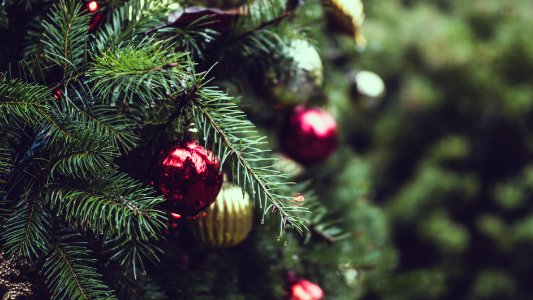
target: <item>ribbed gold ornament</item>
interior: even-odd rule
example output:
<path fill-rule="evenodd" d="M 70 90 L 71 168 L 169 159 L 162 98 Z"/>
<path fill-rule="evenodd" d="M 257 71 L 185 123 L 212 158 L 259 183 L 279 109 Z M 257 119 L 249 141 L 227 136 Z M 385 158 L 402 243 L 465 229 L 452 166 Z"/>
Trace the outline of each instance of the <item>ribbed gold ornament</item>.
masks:
<path fill-rule="evenodd" d="M 329 11 L 331 15 L 331 21 L 342 30 L 350 34 L 353 34 L 356 44 L 360 47 L 366 47 L 366 40 L 362 33 L 362 26 L 365 18 L 363 0 L 323 0 L 324 5 L 329 8 Z"/>
<path fill-rule="evenodd" d="M 227 247 L 236 245 L 242 242 L 249 234 L 252 228 L 254 211 L 253 204 L 248 194 L 244 193 L 240 187 L 225 182 L 214 203 L 200 213 L 199 217 L 190 221 L 190 227 L 196 241 L 206 246 L 215 247 Z"/>

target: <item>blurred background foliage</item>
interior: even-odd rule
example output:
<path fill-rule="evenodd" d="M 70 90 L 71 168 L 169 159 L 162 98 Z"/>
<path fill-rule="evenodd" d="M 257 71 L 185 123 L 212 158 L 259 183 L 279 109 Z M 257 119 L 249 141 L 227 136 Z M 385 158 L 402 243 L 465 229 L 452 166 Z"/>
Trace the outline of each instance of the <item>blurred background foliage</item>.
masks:
<path fill-rule="evenodd" d="M 370 164 L 372 200 L 383 206 L 389 222 L 394 250 L 385 251 L 380 272 L 370 273 L 363 299 L 531 299 L 533 292 L 531 281 L 533 277 L 533 207 L 530 203 L 533 187 L 533 3 L 529 0 L 432 0 L 375 0 L 366 2 L 366 20 L 363 30 L 369 42 L 364 53 L 354 54 L 357 68 L 374 71 L 384 78 L 387 88 L 386 98 L 370 107 L 355 99 L 336 98 L 338 86 L 331 84 L 327 93 L 337 104 L 345 139 Z M 342 66 L 349 57 L 332 59 L 329 69 Z M 351 66 L 346 66 L 346 72 L 328 81 L 342 82 Z M 354 46 L 337 39 L 335 47 L 348 48 Z M 346 177 L 354 176 L 347 168 Z"/>

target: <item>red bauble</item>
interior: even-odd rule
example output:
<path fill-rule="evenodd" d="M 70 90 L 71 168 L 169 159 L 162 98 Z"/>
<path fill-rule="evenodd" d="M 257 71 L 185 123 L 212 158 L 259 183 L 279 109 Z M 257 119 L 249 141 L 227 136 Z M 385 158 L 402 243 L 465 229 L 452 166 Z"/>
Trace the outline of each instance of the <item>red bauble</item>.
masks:
<path fill-rule="evenodd" d="M 154 183 L 160 190 L 167 200 L 168 209 L 173 213 L 185 216 L 194 216 L 214 202 L 221 188 L 223 181 L 223 175 L 219 172 L 220 164 L 220 160 L 210 151 L 195 142 L 177 142 L 163 149 L 160 154 L 156 163 Z"/>
<path fill-rule="evenodd" d="M 333 153 L 337 146 L 338 142 L 336 121 L 329 113 L 319 108 L 305 108 L 301 106 L 295 108 L 281 132 L 281 145 L 282 149 L 289 157 L 302 164 L 309 165 L 321 162 L 325 160 Z"/>
<path fill-rule="evenodd" d="M 291 285 L 290 289 L 290 293 L 289 300 L 320 300 L 324 298 L 324 293 L 320 287 L 316 284 L 304 279 L 299 279 Z"/>

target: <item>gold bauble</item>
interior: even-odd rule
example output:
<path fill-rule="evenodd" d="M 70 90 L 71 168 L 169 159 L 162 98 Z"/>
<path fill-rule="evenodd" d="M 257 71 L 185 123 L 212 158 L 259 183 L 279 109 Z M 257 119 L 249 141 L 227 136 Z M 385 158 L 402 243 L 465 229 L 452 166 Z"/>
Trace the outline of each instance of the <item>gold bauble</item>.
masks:
<path fill-rule="evenodd" d="M 293 65 L 293 70 L 292 74 L 284 74 L 285 76 L 277 77 L 273 68 L 268 70 L 266 74 L 266 79 L 269 92 L 269 97 L 276 103 L 289 106 L 294 106 L 302 103 L 308 100 L 315 94 L 318 88 L 322 85 L 323 79 L 323 66 L 321 58 L 317 50 L 307 41 L 302 39 L 298 39 L 290 42 L 286 50 L 285 56 L 291 58 Z"/>
<path fill-rule="evenodd" d="M 252 228 L 254 211 L 253 204 L 248 194 L 243 192 L 241 188 L 235 185 L 228 183 L 224 183 L 221 190 L 214 203 L 189 222 L 191 230 L 196 241 L 206 246 L 213 247 L 227 247 L 236 245 L 242 242 L 249 234 Z"/>
<path fill-rule="evenodd" d="M 362 34 L 362 26 L 365 18 L 363 0 L 323 0 L 323 2 L 326 7 L 330 15 L 330 20 L 334 26 L 347 33 L 353 35 L 356 43 L 359 47 L 364 48 L 366 45 L 366 40 Z"/>

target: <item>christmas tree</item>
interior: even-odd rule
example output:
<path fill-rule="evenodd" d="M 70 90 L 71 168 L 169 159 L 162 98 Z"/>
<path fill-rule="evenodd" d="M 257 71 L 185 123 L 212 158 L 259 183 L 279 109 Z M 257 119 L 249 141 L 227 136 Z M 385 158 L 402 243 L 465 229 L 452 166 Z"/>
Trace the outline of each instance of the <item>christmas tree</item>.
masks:
<path fill-rule="evenodd" d="M 394 266 L 395 254 L 388 242 L 388 226 L 382 210 L 373 204 L 369 161 L 357 155 L 349 137 L 353 111 L 371 109 L 384 93 L 379 78 L 356 70 L 360 50 L 366 46 L 361 27 L 364 17 L 361 1 L 260 1 L 183 1 L 157 0 L 61 1 L 9 0 L 0 5 L 0 137 L 0 250 L 0 290 L 6 299 L 309 299 L 353 299 L 362 296 L 366 285 Z"/>

